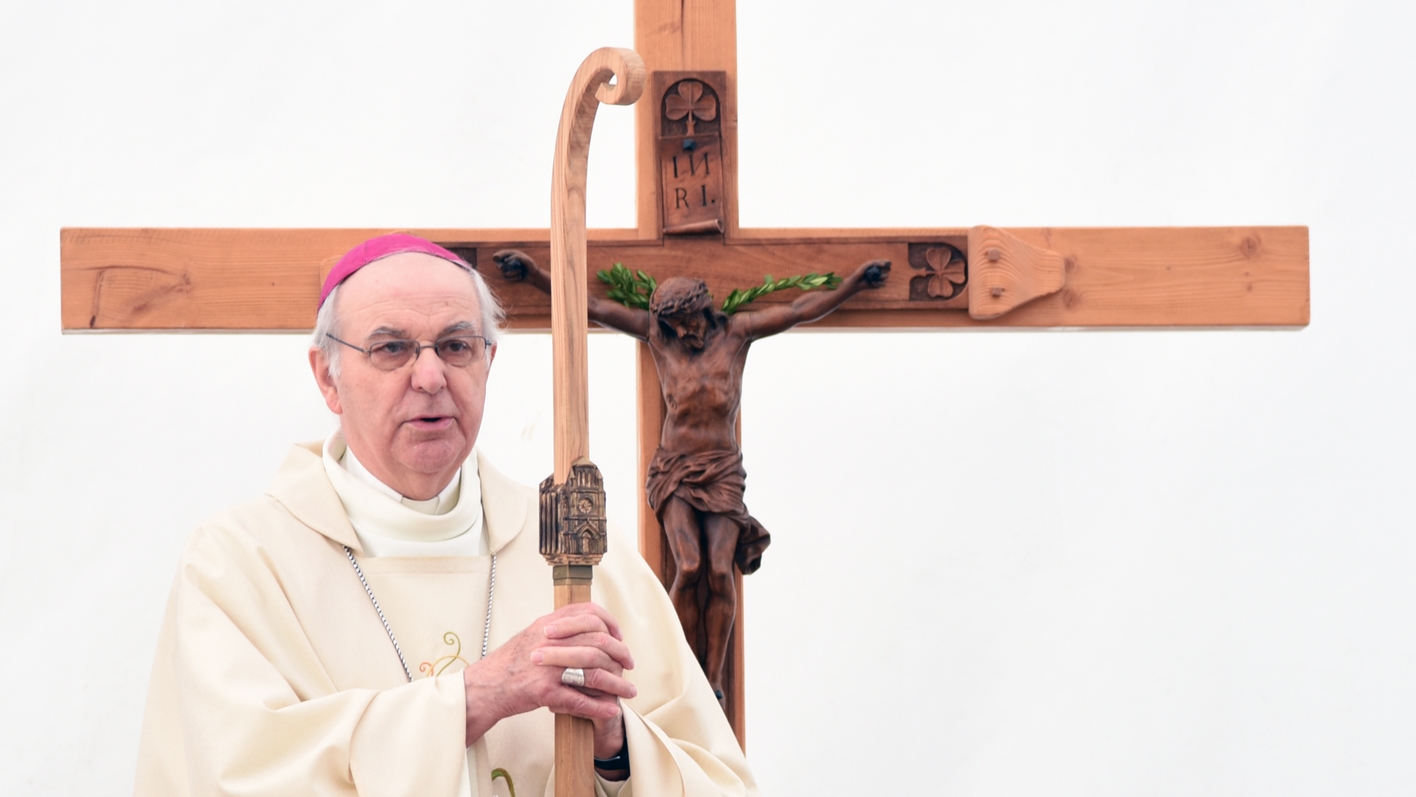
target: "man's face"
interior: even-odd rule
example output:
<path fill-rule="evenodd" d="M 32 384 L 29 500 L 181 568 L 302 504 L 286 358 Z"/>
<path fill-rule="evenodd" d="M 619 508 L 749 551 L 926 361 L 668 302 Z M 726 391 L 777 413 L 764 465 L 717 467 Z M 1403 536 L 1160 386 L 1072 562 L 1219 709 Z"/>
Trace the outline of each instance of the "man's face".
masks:
<path fill-rule="evenodd" d="M 339 377 L 330 377 L 325 352 L 316 346 L 310 349 L 311 364 L 329 409 L 341 417 L 341 427 L 348 445 L 373 475 L 404 496 L 421 500 L 433 497 L 449 484 L 475 444 L 482 418 L 487 374 L 496 350 L 490 349 L 484 358 L 462 368 L 446 365 L 431 348 L 421 350 L 416 360 L 392 371 L 377 370 L 363 353 L 346 348 L 341 353 Z M 388 257 L 362 268 L 343 283 L 337 295 L 337 337 L 363 349 L 382 340 L 405 339 L 430 344 L 442 337 L 458 334 L 482 334 L 480 306 L 472 279 L 459 266 L 423 253 L 405 253 Z"/>
<path fill-rule="evenodd" d="M 705 312 L 695 312 L 687 315 L 668 317 L 663 319 L 687 348 L 700 352 L 705 345 L 707 326 L 707 320 Z"/>

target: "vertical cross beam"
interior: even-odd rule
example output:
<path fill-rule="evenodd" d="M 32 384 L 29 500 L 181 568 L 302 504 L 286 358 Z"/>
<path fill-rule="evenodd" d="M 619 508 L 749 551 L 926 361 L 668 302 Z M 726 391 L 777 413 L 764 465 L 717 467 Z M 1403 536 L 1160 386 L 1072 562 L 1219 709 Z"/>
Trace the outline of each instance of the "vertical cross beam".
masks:
<path fill-rule="evenodd" d="M 725 76 L 719 110 L 723 176 L 724 235 L 731 238 L 738 233 L 736 15 L 735 0 L 683 0 L 679 2 L 635 1 L 635 49 L 643 59 L 650 76 L 657 72 L 722 72 Z M 662 206 L 657 140 L 662 98 L 656 93 L 645 97 L 636 108 L 637 230 L 640 239 L 654 240 L 663 237 Z M 646 483 L 648 467 L 660 440 L 665 412 L 657 371 L 647 344 L 637 343 L 639 485 Z M 736 572 L 737 614 L 733 629 L 726 680 L 727 714 L 741 745 L 745 748 L 744 649 L 744 605 L 741 574 Z M 638 512 L 640 551 L 666 587 L 674 578 L 674 562 L 654 511 L 641 499 Z"/>
<path fill-rule="evenodd" d="M 731 237 L 738 233 L 736 168 L 737 120 L 736 91 L 736 25 L 735 0 L 682 0 L 678 2 L 635 0 L 635 50 L 644 60 L 648 72 L 713 71 L 726 73 L 726 90 L 721 98 L 721 132 L 724 154 L 728 161 L 724 177 L 726 234 Z M 650 96 L 636 108 L 637 226 L 640 239 L 659 239 L 662 234 L 656 141 L 661 97 Z"/>

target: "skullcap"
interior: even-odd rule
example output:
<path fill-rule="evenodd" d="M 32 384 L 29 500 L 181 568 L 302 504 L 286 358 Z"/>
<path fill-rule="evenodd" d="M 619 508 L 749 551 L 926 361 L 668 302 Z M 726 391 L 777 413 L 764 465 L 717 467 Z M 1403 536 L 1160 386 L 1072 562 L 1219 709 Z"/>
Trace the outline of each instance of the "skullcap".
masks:
<path fill-rule="evenodd" d="M 470 266 L 461 258 L 447 249 L 423 238 L 403 233 L 394 233 L 373 238 L 357 245 L 342 257 L 327 275 L 318 301 L 321 308 L 333 289 L 364 266 L 389 256 L 409 252 L 423 253 L 446 260 L 470 271 Z"/>

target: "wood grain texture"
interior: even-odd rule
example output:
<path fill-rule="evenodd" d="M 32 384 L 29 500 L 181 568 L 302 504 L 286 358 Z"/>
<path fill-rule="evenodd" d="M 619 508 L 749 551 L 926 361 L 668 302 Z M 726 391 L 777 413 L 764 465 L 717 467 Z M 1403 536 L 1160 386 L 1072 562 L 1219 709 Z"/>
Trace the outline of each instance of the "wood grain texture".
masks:
<path fill-rule="evenodd" d="M 62 326 L 66 330 L 277 330 L 304 331 L 312 328 L 322 278 L 346 251 L 364 240 L 392 232 L 407 232 L 436 241 L 454 243 L 468 237 L 469 230 L 386 228 L 310 229 L 133 228 L 67 228 L 60 230 Z M 512 241 L 536 241 L 547 252 L 548 230 L 507 229 L 476 231 L 470 236 Z M 602 234 L 617 239 L 633 239 L 633 230 L 590 231 L 591 240 Z"/>
<path fill-rule="evenodd" d="M 723 687 L 727 700 L 726 715 L 742 750 L 746 753 L 746 704 L 745 633 L 746 607 L 743 572 L 735 567 L 733 571 L 734 587 L 737 598 L 735 617 L 728 644 L 728 660 L 725 669 Z M 735 422 L 735 433 L 740 449 L 743 449 L 743 415 L 740 409 Z"/>
<path fill-rule="evenodd" d="M 662 203 L 661 231 L 667 234 L 698 233 L 724 233 L 728 227 L 728 216 L 732 213 L 727 186 L 737 186 L 735 153 L 721 135 L 725 121 L 737 113 L 726 100 L 727 72 L 702 70 L 693 72 L 659 71 L 651 76 L 648 101 L 657 108 L 654 144 L 658 166 L 654 191 Z M 694 126 L 699 111 L 711 116 Z M 693 105 L 687 101 L 695 96 L 698 101 Z"/>
<path fill-rule="evenodd" d="M 1064 285 L 1064 258 L 1059 253 L 1031 245 L 1003 230 L 987 226 L 975 226 L 969 232 L 967 261 L 971 267 L 968 281 L 969 315 L 976 320 L 993 320 L 1037 298 L 1057 292 Z"/>
<path fill-rule="evenodd" d="M 655 574 L 666 586 L 672 567 L 672 556 L 654 510 L 648 505 L 644 487 L 647 482 L 649 466 L 659 445 L 666 408 L 656 366 L 647 342 L 639 341 L 635 343 L 636 353 L 637 411 L 636 419 L 638 444 L 637 469 L 639 537 L 639 551 Z"/>
<path fill-rule="evenodd" d="M 558 797 L 593 797 L 595 793 L 594 762 L 594 729 L 592 721 L 558 713 L 555 717 L 555 738 L 556 762 L 554 794 Z M 556 581 L 554 588 L 556 609 L 568 604 L 591 601 L 591 586 L 589 581 Z"/>
<path fill-rule="evenodd" d="M 573 463 L 589 456 L 588 428 L 587 295 L 585 199 L 589 149 L 594 120 L 600 103 L 623 105 L 635 103 L 643 91 L 646 76 L 643 61 L 631 50 L 603 47 L 590 54 L 579 67 L 568 90 L 558 128 L 552 178 L 550 254 L 555 444 L 554 483 L 564 484 Z"/>
<path fill-rule="evenodd" d="M 643 63 L 633 51 L 604 47 L 591 53 L 578 68 L 567 94 L 559 124 L 553 164 L 550 235 L 552 342 L 554 394 L 554 484 L 565 485 L 573 464 L 589 456 L 586 244 L 585 199 L 590 139 L 599 103 L 626 105 L 635 102 L 643 91 L 646 76 Z M 556 796 L 561 797 L 593 797 L 595 793 L 593 762 L 593 726 L 590 721 L 560 714 L 555 721 Z M 589 582 L 556 581 L 556 607 L 591 600 Z"/>
<path fill-rule="evenodd" d="M 745 694 L 746 688 L 745 643 L 746 604 L 744 592 L 744 578 L 741 571 L 734 570 L 734 580 L 737 597 L 737 607 L 735 620 L 729 643 L 729 660 L 724 679 L 724 689 L 728 699 L 727 715 L 741 749 L 746 753 L 746 707 Z"/>
<path fill-rule="evenodd" d="M 765 273 L 780 277 L 812 271 L 844 271 L 875 257 L 891 258 L 896 267 L 884 288 L 855 296 L 841 309 L 810 327 L 815 329 L 1041 327 L 1305 326 L 1309 320 L 1308 228 L 1304 227 L 1214 227 L 1206 228 L 1009 228 L 1019 240 L 1059 253 L 1066 263 L 1064 288 L 992 320 L 978 320 L 961 311 L 909 300 L 908 244 L 937 241 L 967 249 L 967 231 L 959 228 L 880 230 L 745 230 L 736 238 L 644 240 L 625 230 L 588 231 L 586 291 L 605 292 L 592 273 L 618 262 L 662 278 L 680 273 L 703 277 L 716 297 L 760 282 Z M 321 275 L 352 245 L 389 229 L 252 230 L 131 228 L 61 230 L 62 306 L 64 329 L 307 331 L 312 328 Z M 431 229 L 410 231 L 447 245 L 473 249 L 481 271 L 493 268 L 489 254 L 501 248 L 520 248 L 535 258 L 550 258 L 547 230 L 461 230 Z M 516 329 L 547 329 L 551 306 L 541 292 L 491 276 L 489 283 L 508 308 L 509 326 Z M 765 296 L 763 303 L 790 301 L 799 294 L 789 291 Z"/>
<path fill-rule="evenodd" d="M 650 73 L 719 71 L 725 73 L 725 83 L 720 93 L 722 107 L 721 142 L 725 159 L 733 163 L 737 150 L 737 80 L 735 0 L 635 0 L 635 50 L 643 58 Z M 658 176 L 658 159 L 654 144 L 657 137 L 658 110 L 656 103 L 642 103 L 636 110 L 637 204 L 639 237 L 656 240 L 662 232 Z M 735 235 L 738 228 L 738 187 L 735 179 L 725 179 L 724 191 L 726 234 Z"/>

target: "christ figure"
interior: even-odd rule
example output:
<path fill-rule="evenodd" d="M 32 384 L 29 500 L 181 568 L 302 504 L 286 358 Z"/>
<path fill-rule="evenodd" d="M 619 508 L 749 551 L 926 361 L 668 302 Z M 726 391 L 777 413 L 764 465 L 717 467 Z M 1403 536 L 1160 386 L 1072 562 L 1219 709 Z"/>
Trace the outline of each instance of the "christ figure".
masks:
<path fill-rule="evenodd" d="M 737 605 L 733 567 L 748 575 L 757 569 L 771 537 L 744 505 L 745 472 L 735 431 L 747 352 L 751 342 L 826 316 L 859 291 L 884 285 L 891 262 L 877 259 L 861 265 L 832 290 L 806 293 L 791 303 L 728 315 L 713 306 L 713 300 L 703 280 L 672 276 L 652 290 L 646 311 L 591 295 L 588 299 L 589 320 L 647 342 L 655 362 L 666 409 L 659 445 L 647 472 L 646 497 L 664 530 L 677 568 L 668 592 L 689 641 L 721 703 L 728 645 Z M 551 277 L 528 256 L 518 250 L 503 250 L 492 255 L 508 282 L 524 281 L 549 294 Z"/>

